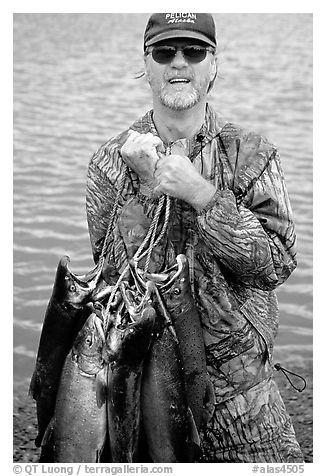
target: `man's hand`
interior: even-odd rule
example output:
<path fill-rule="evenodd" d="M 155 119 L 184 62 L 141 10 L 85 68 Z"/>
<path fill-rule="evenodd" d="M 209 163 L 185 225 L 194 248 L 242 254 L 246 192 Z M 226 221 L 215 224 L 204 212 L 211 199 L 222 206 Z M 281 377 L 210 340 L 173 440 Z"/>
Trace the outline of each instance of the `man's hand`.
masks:
<path fill-rule="evenodd" d="M 151 133 L 141 134 L 135 131 L 130 131 L 129 135 L 125 143 L 121 149 L 121 154 L 124 161 L 138 176 L 141 182 L 150 186 L 150 187 L 154 186 L 154 172 L 156 164 L 159 159 L 158 152 L 164 152 L 164 148 L 163 143 L 159 137 L 155 136 Z"/>
<path fill-rule="evenodd" d="M 195 168 L 187 156 L 183 155 L 173 154 L 166 156 L 163 143 L 159 137 L 155 136 L 151 133 L 141 134 L 135 131 L 130 131 L 129 135 L 125 143 L 121 149 L 121 154 L 124 161 L 138 176 L 141 183 L 149 188 L 151 196 L 158 196 L 165 194 L 181 199 L 193 206 L 198 211 L 205 207 L 211 199 L 216 191 L 215 187 L 205 180 Z"/>
<path fill-rule="evenodd" d="M 216 191 L 215 187 L 203 178 L 190 161 L 188 157 L 174 154 L 166 156 L 160 155 L 160 159 L 156 164 L 154 175 L 157 184 L 154 189 L 155 194 L 163 193 L 181 199 L 189 204 L 198 211 L 204 208 L 212 198 Z"/>

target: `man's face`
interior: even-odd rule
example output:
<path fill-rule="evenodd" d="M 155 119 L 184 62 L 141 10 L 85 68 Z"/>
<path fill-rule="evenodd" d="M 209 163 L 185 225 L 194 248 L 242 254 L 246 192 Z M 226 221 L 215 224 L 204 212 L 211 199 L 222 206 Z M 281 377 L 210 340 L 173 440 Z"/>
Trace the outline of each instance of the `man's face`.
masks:
<path fill-rule="evenodd" d="M 178 50 L 171 60 L 165 64 L 160 64 L 153 59 L 152 47 L 149 48 L 150 53 L 145 56 L 145 65 L 148 81 L 153 92 L 154 104 L 157 100 L 163 105 L 173 110 L 183 110 L 190 109 L 202 100 L 206 101 L 206 97 L 209 84 L 214 78 L 216 74 L 216 58 L 209 50 L 204 60 L 195 64 L 186 58 L 181 50 Z M 174 46 L 180 48 L 191 45 L 204 46 L 208 46 L 193 39 L 172 39 L 153 45 L 156 46 Z"/>

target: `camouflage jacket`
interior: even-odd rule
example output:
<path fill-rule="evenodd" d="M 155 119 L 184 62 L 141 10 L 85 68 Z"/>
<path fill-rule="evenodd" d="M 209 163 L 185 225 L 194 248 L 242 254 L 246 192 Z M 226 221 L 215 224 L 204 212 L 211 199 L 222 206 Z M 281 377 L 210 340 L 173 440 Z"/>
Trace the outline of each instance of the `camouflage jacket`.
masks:
<path fill-rule="evenodd" d="M 296 266 L 295 234 L 290 205 L 277 149 L 263 137 L 226 121 L 207 104 L 205 121 L 198 135 L 168 144 L 182 149 L 205 179 L 215 185 L 217 191 L 210 203 L 199 214 L 182 200 L 173 199 L 168 232 L 154 254 L 152 270 L 158 271 L 174 262 L 177 253 L 186 253 L 190 263 L 192 287 L 201 318 L 206 349 L 207 367 L 215 387 L 217 403 L 228 400 L 271 376 L 273 346 L 278 327 L 278 307 L 275 288 L 287 279 Z M 126 139 L 126 131 L 107 142 L 95 153 L 89 164 L 86 199 L 87 218 L 94 259 L 98 259 L 106 232 L 110 215 L 122 174 L 122 161 L 119 150 Z M 116 271 L 121 273 L 128 260 L 136 250 L 138 226 L 149 226 L 158 202 L 144 194 L 136 176 L 130 171 L 119 202 L 116 225 L 111 238 L 111 263 Z M 150 110 L 145 116 L 134 123 L 130 128 L 140 132 L 157 134 Z M 141 218 L 140 209 L 147 221 Z"/>

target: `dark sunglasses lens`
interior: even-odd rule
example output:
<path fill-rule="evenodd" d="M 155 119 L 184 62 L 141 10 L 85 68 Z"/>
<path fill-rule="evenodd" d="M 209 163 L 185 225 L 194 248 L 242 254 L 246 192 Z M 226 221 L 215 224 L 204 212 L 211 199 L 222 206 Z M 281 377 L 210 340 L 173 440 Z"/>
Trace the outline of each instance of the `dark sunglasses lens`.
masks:
<path fill-rule="evenodd" d="M 193 46 L 189 46 L 184 48 L 183 51 L 184 56 L 189 62 L 194 63 L 198 63 L 202 61 L 206 58 L 207 51 L 206 48 Z"/>
<path fill-rule="evenodd" d="M 152 51 L 152 56 L 155 62 L 162 64 L 166 64 L 170 62 L 174 57 L 177 51 L 175 47 L 163 46 L 161 47 L 154 47 Z"/>
<path fill-rule="evenodd" d="M 159 47 L 154 47 L 152 51 L 152 56 L 155 62 L 162 64 L 166 64 L 172 61 L 177 51 L 177 48 L 173 46 L 161 46 Z M 186 60 L 191 63 L 198 63 L 202 61 L 206 58 L 207 50 L 206 48 L 198 46 L 186 46 L 181 49 Z"/>

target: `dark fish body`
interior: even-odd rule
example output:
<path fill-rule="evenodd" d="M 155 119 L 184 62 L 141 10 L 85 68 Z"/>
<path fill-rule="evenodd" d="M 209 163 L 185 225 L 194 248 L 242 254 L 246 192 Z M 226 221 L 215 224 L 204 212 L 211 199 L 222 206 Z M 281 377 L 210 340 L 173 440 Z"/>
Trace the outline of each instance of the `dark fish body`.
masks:
<path fill-rule="evenodd" d="M 111 461 L 121 463 L 136 462 L 138 458 L 139 430 L 140 422 L 140 392 L 144 358 L 148 351 L 153 337 L 153 331 L 156 314 L 149 300 L 145 300 L 137 312 L 133 312 L 133 323 L 114 325 L 110 330 L 107 339 L 107 344 L 110 361 L 108 375 L 107 411 Z M 124 299 L 130 299 L 130 295 L 124 294 Z M 129 310 L 132 302 L 128 301 Z"/>
<path fill-rule="evenodd" d="M 53 414 L 56 395 L 63 363 L 72 345 L 75 335 L 87 317 L 90 312 L 83 307 L 91 291 L 92 285 L 77 278 L 68 268 L 69 258 L 65 255 L 60 261 L 57 268 L 52 294 L 47 307 L 40 338 L 35 368 L 30 385 L 30 393 L 36 401 L 38 425 L 38 435 L 35 441 L 36 446 L 40 446 L 44 432 Z"/>
<path fill-rule="evenodd" d="M 207 387 L 210 383 L 208 377 L 206 366 L 206 357 L 200 318 L 195 301 L 192 295 L 189 277 L 189 268 L 187 258 L 183 255 L 178 255 L 177 260 L 179 268 L 179 273 L 175 280 L 165 290 L 162 286 L 162 297 L 170 314 L 179 342 L 181 356 L 184 369 L 184 374 L 189 406 L 191 408 L 198 431 L 201 428 L 203 411 L 207 391 Z"/>
<path fill-rule="evenodd" d="M 196 304 L 191 291 L 188 261 L 185 255 L 177 255 L 177 267 L 171 273 L 171 278 L 160 286 L 158 285 L 162 299 L 171 319 L 178 339 L 189 406 L 192 412 L 198 431 L 199 431 L 204 423 L 204 406 L 207 405 L 206 398 L 214 399 L 212 385 L 207 374 L 205 349 L 200 319 Z M 212 403 L 212 409 L 215 404 L 212 402 L 208 402 L 208 406 Z"/>
<path fill-rule="evenodd" d="M 189 453 L 189 442 L 191 430 L 190 426 L 189 411 L 183 374 L 181 358 L 177 341 L 167 326 L 163 323 L 164 327 L 152 345 L 144 366 L 141 394 L 141 415 L 149 461 L 144 462 L 164 463 L 187 462 L 191 461 Z"/>
<path fill-rule="evenodd" d="M 105 444 L 107 429 L 107 421 L 105 399 L 106 386 L 107 382 L 106 364 L 103 358 L 103 347 L 105 343 L 104 333 L 101 329 L 102 322 L 96 314 L 92 313 L 88 318 L 77 336 L 73 346 L 66 359 L 63 367 L 57 395 L 54 415 L 44 440 L 48 436 L 50 442 L 53 446 L 54 462 L 65 463 L 83 462 L 92 463 L 99 462 L 101 454 Z"/>

